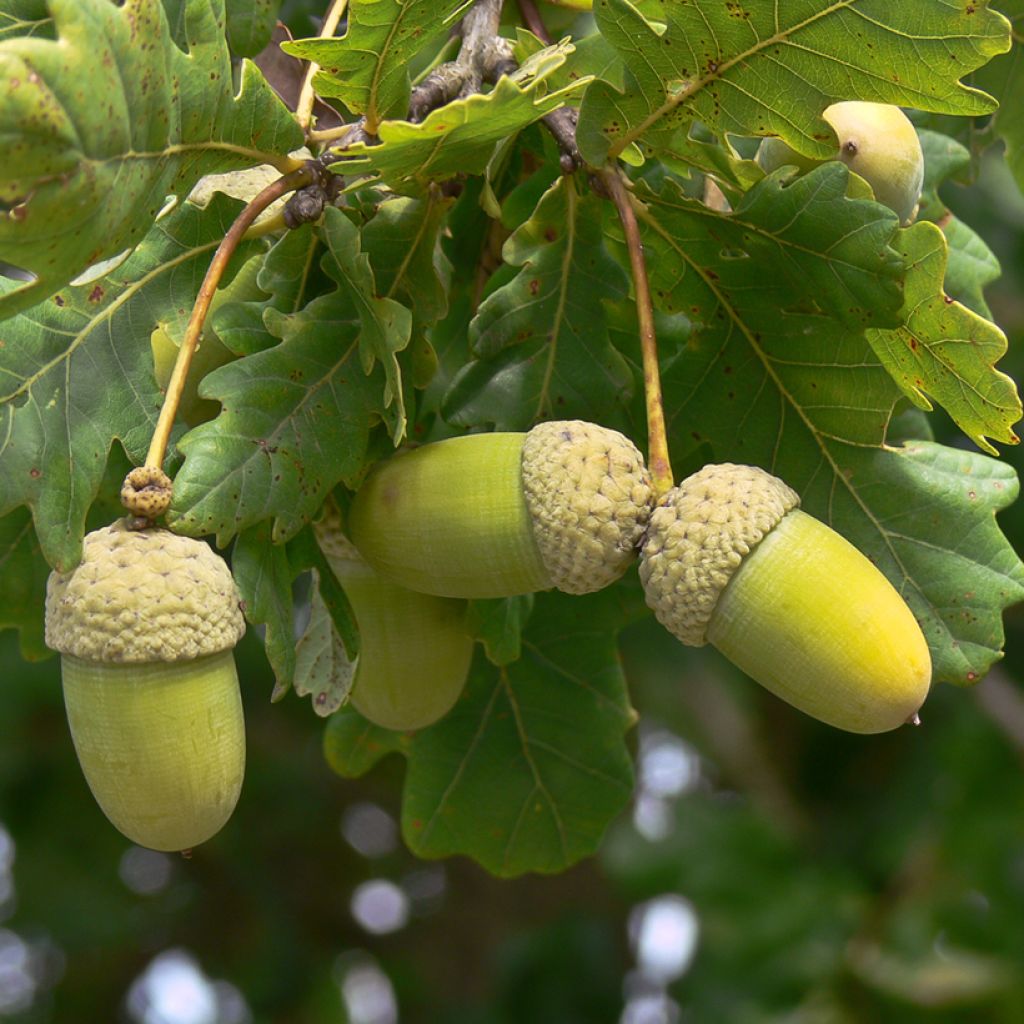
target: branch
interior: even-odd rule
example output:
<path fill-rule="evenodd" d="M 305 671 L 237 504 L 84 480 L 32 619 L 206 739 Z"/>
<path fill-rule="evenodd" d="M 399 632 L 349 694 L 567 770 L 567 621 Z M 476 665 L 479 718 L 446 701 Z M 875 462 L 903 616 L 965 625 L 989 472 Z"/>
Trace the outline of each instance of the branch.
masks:
<path fill-rule="evenodd" d="M 410 99 L 409 120 L 415 122 L 422 121 L 430 111 L 456 99 L 480 92 L 484 81 L 492 82 L 515 69 L 511 43 L 499 35 L 499 30 L 503 0 L 479 0 L 464 17 L 461 27 L 462 44 L 455 60 L 441 65 L 414 89 Z"/>

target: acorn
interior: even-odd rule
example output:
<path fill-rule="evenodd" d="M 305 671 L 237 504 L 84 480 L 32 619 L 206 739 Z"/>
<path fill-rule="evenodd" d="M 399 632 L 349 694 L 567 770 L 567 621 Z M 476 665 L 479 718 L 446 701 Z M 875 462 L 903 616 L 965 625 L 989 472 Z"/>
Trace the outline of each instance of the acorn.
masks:
<path fill-rule="evenodd" d="M 898 106 L 862 101 L 844 101 L 827 107 L 821 115 L 834 130 L 840 144 L 834 158 L 843 162 L 870 185 L 877 201 L 891 208 L 905 225 L 913 220 L 923 187 L 924 159 L 918 135 L 912 123 Z M 799 154 L 780 138 L 770 137 L 763 140 L 757 152 L 757 162 L 769 173 L 784 165 L 793 165 L 806 172 L 823 162 Z"/>
<path fill-rule="evenodd" d="M 82 562 L 70 573 L 52 572 L 47 583 L 46 644 L 60 653 L 65 706 L 76 753 L 90 789 L 109 821 L 133 842 L 159 851 L 188 850 L 214 835 L 230 817 L 241 791 L 245 760 L 243 712 L 232 649 L 245 631 L 239 596 L 227 564 L 207 544 L 160 529 L 130 530 L 124 520 L 85 536 Z"/>
<path fill-rule="evenodd" d="M 360 646 L 350 698 L 352 704 L 366 719 L 388 730 L 409 731 L 429 726 L 445 715 L 456 702 L 465 685 L 475 645 L 465 625 L 467 601 L 418 593 L 389 581 L 374 571 L 342 533 L 336 513 L 315 526 L 318 542 L 351 603 L 359 630 Z"/>
<path fill-rule="evenodd" d="M 786 483 L 757 467 L 725 464 L 706 466 L 670 491 L 653 512 L 639 563 L 647 601 L 660 622 L 684 644 L 699 646 L 710 642 L 743 671 L 788 703 L 828 724 L 854 733 L 878 733 L 914 720 L 929 690 L 932 666 L 927 644 L 914 615 L 889 581 L 867 557 L 834 530 L 799 509 L 799 497 Z"/>
<path fill-rule="evenodd" d="M 414 591 L 448 597 L 485 598 L 510 596 L 553 588 L 582 595 L 603 588 L 618 579 L 633 561 L 653 504 L 650 479 L 639 449 L 619 432 L 579 420 L 540 423 L 527 433 L 471 434 L 430 444 L 390 458 L 372 473 L 354 499 L 348 522 L 349 535 L 362 556 L 381 575 Z"/>

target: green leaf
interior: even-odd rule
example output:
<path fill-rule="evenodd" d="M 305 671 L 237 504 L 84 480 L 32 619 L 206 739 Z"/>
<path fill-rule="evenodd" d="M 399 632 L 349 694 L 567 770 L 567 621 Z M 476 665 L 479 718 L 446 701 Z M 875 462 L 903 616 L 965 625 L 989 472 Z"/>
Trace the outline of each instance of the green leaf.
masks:
<path fill-rule="evenodd" d="M 322 242 L 311 226 L 305 225 L 289 232 L 276 242 L 267 254 L 257 277 L 257 285 L 270 297 L 261 301 L 230 302 L 212 314 L 212 327 L 225 345 L 237 355 L 247 355 L 267 349 L 279 341 L 267 328 L 264 322 L 266 311 L 271 310 L 285 314 L 295 313 L 306 305 L 316 293 L 330 286 L 330 279 L 320 270 L 318 256 L 322 251 Z"/>
<path fill-rule="evenodd" d="M 594 0 L 594 15 L 601 34 L 619 50 L 630 72 L 622 93 L 598 80 L 588 90 L 581 109 L 577 140 L 585 160 L 598 166 L 639 140 L 657 150 L 690 121 L 700 121 L 717 134 L 778 135 L 800 152 L 822 159 L 828 158 L 833 134 L 819 114 L 834 101 L 859 98 L 963 115 L 990 113 L 995 108 L 990 96 L 960 84 L 958 79 L 1009 47 L 1009 25 L 982 0 L 968 5 L 895 3 L 890 0 L 848 0 L 824 5 L 816 0 L 795 0 L 786 4 L 722 3 L 715 0 L 645 4 L 646 17 L 628 0 Z"/>
<path fill-rule="evenodd" d="M 381 122 L 388 118 L 403 118 L 408 110 L 410 93 L 409 64 L 412 58 L 440 34 L 449 30 L 469 5 L 470 0 L 352 0 L 348 12 L 348 29 L 340 39 L 308 39 L 285 43 L 281 46 L 285 53 L 320 64 L 320 71 L 314 76 L 314 85 L 320 96 L 339 98 L 353 114 L 365 116 L 367 133 L 377 134 Z"/>
<path fill-rule="evenodd" d="M 922 442 L 908 442 L 901 449 L 887 445 L 887 430 L 900 404 L 901 393 L 858 329 L 842 326 L 837 308 L 830 317 L 807 302 L 808 286 L 796 277 L 776 273 L 779 260 L 735 259 L 741 237 L 728 216 L 715 216 L 667 182 L 658 195 L 648 194 L 641 215 L 653 293 L 690 312 L 695 321 L 688 345 L 664 368 L 663 383 L 673 457 L 677 460 L 728 461 L 759 465 L 783 478 L 801 494 L 804 508 L 845 535 L 877 564 L 913 608 L 930 646 L 936 680 L 974 682 L 1002 653 L 1001 609 L 1024 598 L 1024 568 L 996 526 L 993 514 L 1016 496 L 1017 484 L 1013 469 L 985 457 Z M 818 217 L 815 246 L 828 248 L 827 225 L 837 226 L 853 208 L 866 219 L 878 215 L 879 205 L 835 197 L 831 217 Z M 735 213 L 749 231 L 772 214 L 761 193 L 779 186 L 770 176 Z M 778 199 L 786 203 L 795 189 L 814 190 L 842 168 L 830 163 L 788 186 Z M 875 246 L 849 247 L 846 262 L 864 259 Z"/>
<path fill-rule="evenodd" d="M 440 238 L 452 200 L 432 193 L 423 199 L 395 198 L 382 203 L 376 214 L 362 230 L 362 243 L 372 265 L 379 293 L 385 297 L 402 300 L 412 311 L 418 325 L 422 327 L 439 321 L 447 314 L 451 264 L 440 248 Z"/>
<path fill-rule="evenodd" d="M 45 0 L 7 0 L 4 5 L 4 10 L 0 12 L 0 42 L 8 37 L 41 36 L 50 40 L 54 36 L 53 21 L 48 12 Z"/>
<path fill-rule="evenodd" d="M 412 317 L 408 308 L 390 298 L 380 297 L 368 255 L 362 252 L 359 230 L 337 209 L 329 208 L 325 213 L 321 234 L 334 265 L 327 272 L 335 279 L 357 313 L 361 326 L 357 339 L 360 359 L 364 372 L 368 375 L 377 361 L 383 366 L 386 382 L 383 394 L 383 407 L 392 411 L 387 417 L 393 441 L 397 445 L 405 434 L 406 421 L 400 368 L 396 353 L 405 348 L 410 341 Z"/>
<path fill-rule="evenodd" d="M 263 315 L 269 329 L 282 343 L 219 368 L 203 380 L 200 395 L 222 402 L 221 415 L 186 434 L 177 446 L 186 459 L 176 478 L 168 522 L 176 531 L 196 536 L 215 533 L 222 546 L 238 531 L 273 518 L 273 541 L 286 541 L 314 516 L 327 494 L 340 480 L 352 485 L 362 472 L 371 425 L 382 419 L 395 437 L 404 423 L 389 396 L 393 387 L 379 365 L 365 366 L 375 356 L 393 360 L 398 339 L 408 339 L 409 312 L 391 300 L 376 298 L 368 262 L 358 247 L 358 233 L 340 211 L 331 209 L 321 232 L 329 250 L 322 265 L 339 287 L 313 301 L 298 313 L 287 315 L 268 308 Z"/>
<path fill-rule="evenodd" d="M 228 44 L 233 54 L 243 57 L 253 57 L 268 45 L 277 20 L 278 12 L 282 4 L 282 0 L 226 0 L 226 36 Z"/>
<path fill-rule="evenodd" d="M 13 627 L 19 631 L 22 656 L 31 660 L 41 659 L 50 653 L 45 646 L 43 628 L 43 612 L 50 569 L 43 557 L 28 509 L 20 508 L 0 518 L 0 578 L 4 579 L 0 594 L 0 630 Z"/>
<path fill-rule="evenodd" d="M 990 92 L 999 102 L 999 108 L 994 114 L 992 126 L 997 136 L 1003 139 L 1006 145 L 1006 158 L 1019 188 L 1024 192 L 1024 0 L 997 0 L 996 6 L 1009 18 L 1013 28 L 1013 47 L 1007 54 L 996 58 L 979 71 L 975 77 L 978 85 Z"/>
<path fill-rule="evenodd" d="M 292 594 L 293 573 L 285 546 L 273 542 L 269 521 L 265 521 L 240 532 L 232 550 L 231 561 L 232 572 L 243 599 L 246 619 L 252 624 L 265 626 L 264 644 L 269 662 L 277 680 L 271 700 L 277 700 L 283 697 L 295 676 L 296 657 L 294 634 L 294 604 Z"/>
<path fill-rule="evenodd" d="M 312 574 L 311 608 L 309 624 L 297 643 L 294 685 L 297 696 L 311 696 L 313 708 L 316 714 L 324 717 L 333 714 L 348 700 L 359 661 L 350 659 L 332 621 L 331 615 L 320 592 L 318 574 L 315 570 Z"/>
<path fill-rule="evenodd" d="M 866 335 L 876 354 L 908 396 L 922 408 L 931 409 L 926 394 L 940 403 L 959 426 L 980 448 L 992 454 L 998 453 L 987 437 L 1006 443 L 1016 443 L 1019 439 L 1011 428 L 1022 416 L 1022 406 L 1014 381 L 993 366 L 1007 352 L 1006 338 L 997 326 L 945 295 L 943 288 L 948 250 L 941 229 L 924 221 L 900 233 L 901 245 L 909 270 L 906 283 L 902 326 L 895 329 L 869 329 Z"/>
<path fill-rule="evenodd" d="M 683 312 L 695 319 L 706 319 L 711 311 L 705 303 L 692 304 L 693 294 L 717 294 L 720 281 L 741 282 L 771 314 L 767 322 L 792 308 L 821 310 L 853 329 L 879 323 L 898 325 L 904 264 L 893 244 L 898 224 L 894 213 L 874 201 L 846 201 L 849 176 L 845 166 L 834 161 L 800 177 L 782 168 L 745 193 L 741 203 L 729 214 L 718 213 L 695 200 L 686 199 L 680 188 L 669 181 L 643 215 L 651 223 L 670 201 L 701 227 L 683 257 L 676 245 L 662 266 L 650 257 L 647 262 L 657 285 L 656 303 L 669 312 Z M 651 193 L 640 190 L 641 200 Z M 724 277 L 716 268 L 727 268 Z"/>
<path fill-rule="evenodd" d="M 58 38 L 24 37 L 0 40 L 0 91 L 8 98 L 0 108 L 0 133 L 6 156 L 0 175 L 0 241 L 6 260 L 37 276 L 0 297 L 0 316 L 9 316 L 43 300 L 91 265 L 135 245 L 150 228 L 168 193 L 185 194 L 202 175 L 267 162 L 283 168 L 292 164 L 284 154 L 302 144 L 300 129 L 253 64 L 244 61 L 237 96 L 223 30 L 223 0 L 189 0 L 186 10 L 187 54 L 175 45 L 159 0 L 128 0 L 121 6 L 105 0 L 51 0 L 50 8 Z"/>
<path fill-rule="evenodd" d="M 172 319 L 180 308 L 191 306 L 212 254 L 241 206 L 220 195 L 202 212 L 187 202 L 157 223 L 129 259 L 104 278 L 82 286 L 65 288 L 46 302 L 0 325 L 0 496 L 0 515 L 23 503 L 31 508 L 43 553 L 49 563 L 66 570 L 78 563 L 86 511 L 98 492 L 112 441 L 120 439 L 133 462 L 143 462 L 162 399 L 154 378 L 150 334 L 162 319 Z M 235 255 L 241 263 L 259 243 L 244 243 Z M 0 292 L 13 283 L 0 279 Z"/>
<path fill-rule="evenodd" d="M 918 218 L 936 223 L 946 237 L 948 256 L 944 286 L 950 296 L 987 319 L 991 317 L 984 295 L 984 288 L 999 277 L 1001 270 L 997 259 L 983 239 L 948 209 L 939 197 L 938 188 L 945 181 L 968 170 L 971 160 L 969 151 L 951 138 L 936 132 L 918 129 L 925 158 L 925 179 Z"/>
<path fill-rule="evenodd" d="M 595 851 L 608 824 L 623 807 L 632 789 L 632 768 L 623 737 L 635 721 L 616 654 L 616 634 L 623 622 L 622 609 L 614 590 L 566 601 L 562 595 L 540 594 L 523 639 L 523 658 L 500 669 L 477 656 L 465 692 L 453 710 L 435 726 L 412 734 L 390 734 L 366 725 L 358 714 L 342 712 L 330 721 L 325 744 L 329 764 L 342 775 L 360 775 L 384 754 L 398 750 L 409 759 L 401 812 L 404 839 L 417 856 L 433 858 L 465 853 L 496 875 L 511 877 L 528 871 L 556 873 Z"/>
<path fill-rule="evenodd" d="M 482 303 L 470 327 L 470 342 L 477 359 L 467 363 L 445 397 L 445 417 L 458 424 L 494 423 L 501 430 L 526 429 L 539 419 L 582 418 L 608 423 L 631 393 L 633 380 L 628 365 L 609 340 L 606 304 L 624 303 L 628 295 L 626 274 L 605 249 L 603 232 L 610 205 L 591 195 L 580 195 L 573 177 L 560 177 L 543 195 L 532 217 L 509 237 L 502 252 L 507 265 L 522 268 L 512 280 L 492 292 Z"/>
<path fill-rule="evenodd" d="M 485 170 L 496 144 L 538 120 L 546 114 L 575 100 L 587 82 L 584 78 L 549 92 L 548 80 L 561 67 L 573 46 L 565 41 L 536 54 L 510 75 L 501 77 L 491 92 L 456 100 L 432 112 L 419 124 L 402 121 L 382 121 L 377 133 L 381 144 L 355 143 L 338 152 L 340 160 L 330 168 L 340 174 L 373 172 L 398 191 L 418 193 L 431 181 L 440 181 L 458 174 L 480 174 Z"/>
<path fill-rule="evenodd" d="M 535 595 L 527 594 L 506 598 L 470 601 L 466 616 L 466 625 L 472 636 L 483 644 L 488 660 L 497 667 L 506 666 L 518 660 L 522 652 L 522 632 L 532 614 Z"/>

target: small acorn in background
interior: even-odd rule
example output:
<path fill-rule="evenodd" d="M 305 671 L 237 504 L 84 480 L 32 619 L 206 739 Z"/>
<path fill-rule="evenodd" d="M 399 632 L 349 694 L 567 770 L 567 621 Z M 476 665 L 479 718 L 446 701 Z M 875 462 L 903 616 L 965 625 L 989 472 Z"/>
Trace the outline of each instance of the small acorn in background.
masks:
<path fill-rule="evenodd" d="M 686 645 L 701 646 L 709 641 L 743 671 L 788 703 L 824 722 L 854 733 L 881 733 L 913 720 L 927 695 L 931 679 L 931 662 L 927 643 L 909 607 L 878 568 L 840 534 L 798 509 L 799 497 L 787 484 L 758 467 L 723 464 L 706 466 L 670 491 L 654 511 L 641 554 L 640 573 L 649 605 L 663 625 Z"/>
<path fill-rule="evenodd" d="M 240 794 L 246 760 L 243 712 L 232 649 L 245 631 L 239 596 L 227 564 L 207 544 L 160 529 L 131 530 L 122 520 L 85 536 L 82 561 L 70 573 L 52 572 L 47 584 L 46 644 L 60 653 L 65 704 L 76 752 L 90 789 L 108 819 L 133 842 L 157 850 L 187 850 L 213 836 L 229 819 Z"/>
<path fill-rule="evenodd" d="M 619 578 L 636 557 L 636 548 L 646 526 L 652 501 L 650 479 L 641 454 L 634 444 L 617 431 L 581 421 L 554 421 L 540 424 L 527 433 L 492 433 L 468 435 L 433 443 L 395 456 L 377 467 L 355 497 L 348 520 L 349 535 L 359 552 L 379 574 L 412 590 L 442 596 L 468 598 L 505 597 L 553 588 L 577 595 L 601 589 Z"/>
<path fill-rule="evenodd" d="M 383 578 L 368 565 L 342 532 L 338 513 L 331 509 L 325 519 L 314 525 L 318 543 L 350 601 L 359 628 L 360 646 L 349 701 L 366 719 L 384 728 L 406 732 L 433 724 L 452 708 L 465 686 L 475 644 L 465 626 L 466 601 L 415 592 Z"/>
<path fill-rule="evenodd" d="M 870 185 L 877 201 L 893 210 L 904 225 L 913 221 L 923 186 L 924 160 L 919 138 L 912 123 L 898 106 L 862 101 L 845 101 L 830 105 L 821 115 L 833 128 L 839 141 L 839 148 L 834 158 L 843 162 Z M 763 140 L 757 152 L 757 162 L 769 173 L 785 165 L 794 165 L 802 171 L 810 170 L 825 161 L 814 160 L 798 153 L 780 138 L 768 137 Z"/>

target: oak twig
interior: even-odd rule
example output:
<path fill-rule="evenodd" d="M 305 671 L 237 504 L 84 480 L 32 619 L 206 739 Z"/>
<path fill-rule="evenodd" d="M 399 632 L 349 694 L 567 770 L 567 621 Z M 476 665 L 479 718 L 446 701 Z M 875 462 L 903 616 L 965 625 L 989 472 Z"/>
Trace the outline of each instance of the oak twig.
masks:
<path fill-rule="evenodd" d="M 319 65 L 311 61 L 307 67 L 296 106 L 295 117 L 304 133 L 308 133 L 312 119 L 312 113 L 316 98 L 312 82 L 314 76 L 319 69 Z M 332 38 L 348 6 L 348 0 L 333 0 L 324 18 L 319 34 L 319 38 Z"/>

